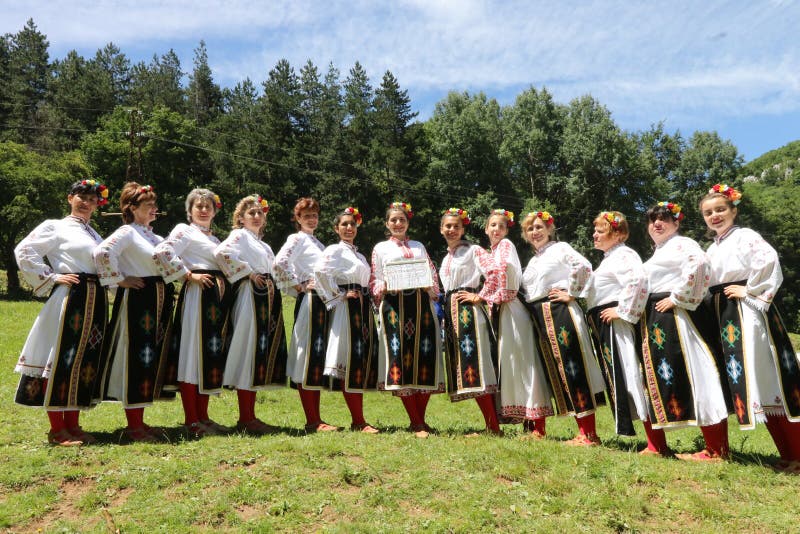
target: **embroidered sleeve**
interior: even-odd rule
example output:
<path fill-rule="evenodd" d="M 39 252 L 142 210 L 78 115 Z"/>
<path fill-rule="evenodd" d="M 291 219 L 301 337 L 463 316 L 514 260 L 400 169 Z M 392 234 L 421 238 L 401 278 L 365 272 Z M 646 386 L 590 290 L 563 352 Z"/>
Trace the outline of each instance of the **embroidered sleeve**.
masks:
<path fill-rule="evenodd" d="M 127 225 L 124 225 L 118 229 L 110 236 L 99 244 L 93 251 L 93 255 L 99 278 L 101 285 L 108 286 L 116 286 L 125 279 L 125 275 L 120 271 L 118 258 L 133 240 L 133 233 L 136 231 Z"/>
<path fill-rule="evenodd" d="M 250 275 L 253 271 L 250 265 L 243 257 L 244 247 L 247 247 L 247 242 L 245 236 L 242 232 L 233 231 L 214 251 L 215 258 L 222 271 L 231 283 L 235 282 Z"/>
<path fill-rule="evenodd" d="M 441 290 L 438 273 L 435 266 L 433 262 L 427 254 L 425 250 L 424 252 L 427 257 L 430 269 L 432 274 L 433 284 L 429 292 L 432 298 L 438 299 L 440 294 Z"/>
<path fill-rule="evenodd" d="M 377 251 L 377 247 L 375 247 L 372 252 L 371 259 L 371 271 L 369 285 L 369 289 L 376 306 L 380 304 L 380 297 L 385 289 L 385 282 L 383 278 L 383 270 L 382 259 Z"/>
<path fill-rule="evenodd" d="M 670 299 L 678 307 L 694 311 L 700 304 L 708 289 L 710 281 L 710 265 L 704 253 L 697 246 L 697 250 L 687 250 L 688 254 L 682 254 L 680 282 L 671 292 Z"/>
<path fill-rule="evenodd" d="M 567 244 L 566 250 L 566 254 L 564 254 L 563 259 L 569 270 L 568 286 L 568 294 L 573 297 L 579 297 L 583 295 L 589 283 L 592 273 L 591 263 L 584 257 Z"/>
<path fill-rule="evenodd" d="M 621 264 L 617 266 L 617 279 L 622 289 L 618 301 L 617 312 L 621 319 L 634 324 L 638 321 L 645 307 L 648 295 L 648 279 L 642 264 L 630 255 L 620 255 Z"/>
<path fill-rule="evenodd" d="M 746 289 L 748 296 L 746 300 L 757 309 L 761 311 L 767 311 L 783 281 L 783 277 L 777 252 L 761 236 L 754 232 L 749 232 L 747 239 L 740 244 L 739 250 L 743 263 L 749 266 L 750 272 L 747 280 Z"/>
<path fill-rule="evenodd" d="M 337 269 L 337 265 L 342 260 L 343 250 L 339 247 L 334 247 L 325 251 L 322 257 L 314 267 L 315 285 L 316 291 L 325 304 L 327 309 L 330 310 L 334 308 L 344 301 L 345 294 L 338 286 L 335 279 Z"/>
<path fill-rule="evenodd" d="M 503 297 L 506 290 L 506 269 L 497 264 L 493 256 L 484 249 L 480 247 L 474 246 L 475 257 L 479 268 L 484 277 L 484 283 L 478 295 L 485 301 L 491 303 L 499 303 L 503 302 Z"/>
<path fill-rule="evenodd" d="M 300 234 L 294 234 L 289 236 L 286 242 L 281 248 L 275 258 L 274 269 L 277 286 L 284 291 L 290 294 L 294 292 L 293 287 L 301 282 L 297 276 L 294 266 L 294 262 L 297 255 L 302 252 L 302 244 Z"/>
<path fill-rule="evenodd" d="M 498 268 L 502 270 L 502 285 L 500 286 L 490 302 L 498 304 L 512 301 L 516 298 L 518 291 L 515 289 L 508 289 L 508 260 L 512 253 L 512 249 L 514 246 L 509 240 L 503 239 L 497 246 L 494 255 L 494 260 Z"/>
<path fill-rule="evenodd" d="M 157 268 L 165 283 L 170 283 L 186 276 L 189 272 L 182 262 L 180 255 L 190 244 L 191 238 L 188 232 L 188 227 L 184 225 L 178 225 L 170 234 L 167 238 L 156 246 L 153 253 L 153 258 L 156 263 Z"/>
<path fill-rule="evenodd" d="M 36 296 L 46 296 L 54 286 L 57 275 L 45 261 L 46 254 L 58 245 L 58 241 L 56 229 L 56 221 L 45 221 L 38 226 L 15 247 L 14 251 L 17 264 L 25 280 L 33 289 Z"/>

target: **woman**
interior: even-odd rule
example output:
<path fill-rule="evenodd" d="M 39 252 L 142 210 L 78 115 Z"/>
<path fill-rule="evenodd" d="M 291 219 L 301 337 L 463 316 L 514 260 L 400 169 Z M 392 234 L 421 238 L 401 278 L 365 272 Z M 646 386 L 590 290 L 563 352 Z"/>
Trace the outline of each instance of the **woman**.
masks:
<path fill-rule="evenodd" d="M 504 272 L 505 286 L 488 298 L 492 305 L 492 318 L 497 336 L 497 347 L 500 390 L 499 412 L 504 421 L 513 422 L 523 421 L 523 428 L 529 433 L 524 437 L 545 438 L 545 417 L 552 415 L 553 411 L 550 399 L 551 393 L 546 381 L 541 359 L 535 344 L 534 329 L 530 316 L 518 297 L 522 276 L 522 270 L 516 249 L 507 236 L 509 227 L 514 225 L 514 213 L 497 208 L 491 212 L 486 224 L 485 231 L 490 240 L 492 258 L 498 269 Z"/>
<path fill-rule="evenodd" d="M 379 389 L 385 389 L 400 397 L 410 420 L 410 429 L 418 438 L 427 438 L 431 429 L 424 421 L 430 394 L 444 392 L 441 334 L 433 302 L 438 298 L 439 290 L 436 271 L 423 245 L 407 238 L 409 220 L 413 215 L 410 204 L 403 202 L 393 202 L 386 211 L 385 223 L 390 239 L 375 245 L 372 255 L 371 294 L 379 308 L 380 326 Z M 405 266 L 411 266 L 421 278 L 411 282 L 403 279 L 402 272 Z"/>
<path fill-rule="evenodd" d="M 351 430 L 377 435 L 379 430 L 368 424 L 363 416 L 363 392 L 376 389 L 378 368 L 378 349 L 375 325 L 368 292 L 370 266 L 365 257 L 358 252 L 354 242 L 362 217 L 357 208 L 349 207 L 338 213 L 334 220 L 334 230 L 340 239 L 339 243 L 327 247 L 318 263 L 314 266 L 316 290 L 330 313 L 330 328 L 328 336 L 324 374 L 343 382 L 343 396 L 351 414 Z"/>
<path fill-rule="evenodd" d="M 164 283 L 152 258 L 155 246 L 164 239 L 153 233 L 151 225 L 157 215 L 157 196 L 152 186 L 129 182 L 123 186 L 120 198 L 120 208 L 124 224 L 101 243 L 94 251 L 94 258 L 101 285 L 123 288 L 116 293 L 108 337 L 109 367 L 102 380 L 105 398 L 122 402 L 127 420 L 126 437 L 132 441 L 151 442 L 161 441 L 162 436 L 143 422 L 144 408 L 161 397 L 165 368 L 167 360 L 164 339 L 171 327 L 173 306 L 173 285 Z"/>
<path fill-rule="evenodd" d="M 558 415 L 574 415 L 580 433 L 569 443 L 580 445 L 595 445 L 599 442 L 595 421 L 596 408 L 605 388 L 602 375 L 593 351 L 591 339 L 583 311 L 575 300 L 584 292 L 592 274 L 591 264 L 567 243 L 556 240 L 556 229 L 553 216 L 546 211 L 530 212 L 522 222 L 523 235 L 535 251 L 523 275 L 527 304 L 537 330 L 539 343 L 545 364 L 547 381 L 553 394 Z M 535 424 L 544 434 L 544 418 Z"/>
<path fill-rule="evenodd" d="M 72 446 L 95 442 L 96 438 L 82 430 L 79 424 L 79 410 L 91 408 L 99 401 L 99 378 L 104 371 L 103 347 L 107 316 L 107 296 L 98 279 L 92 252 L 102 239 L 89 224 L 93 212 L 107 201 L 108 189 L 96 180 L 82 180 L 72 184 L 67 197 L 71 215 L 59 220 L 45 220 L 21 241 L 14 250 L 16 260 L 23 277 L 33 288 L 37 296 L 50 295 L 38 316 L 22 349 L 15 371 L 22 374 L 14 400 L 19 404 L 45 407 L 50 423 L 48 442 L 55 445 Z"/>
<path fill-rule="evenodd" d="M 300 198 L 294 207 L 293 218 L 297 232 L 289 236 L 276 256 L 274 268 L 279 289 L 297 298 L 294 313 L 295 318 L 292 336 L 289 347 L 289 357 L 287 365 L 287 373 L 298 390 L 306 420 L 305 431 L 310 432 L 338 431 L 338 428 L 323 421 L 320 414 L 320 390 L 332 387 L 331 379 L 324 374 L 328 325 L 328 315 L 324 304 L 315 291 L 314 267 L 321 258 L 325 246 L 313 235 L 318 225 L 320 208 L 319 203 L 311 198 Z"/>
<path fill-rule="evenodd" d="M 779 313 L 772 301 L 783 280 L 779 259 L 775 250 L 755 231 L 735 225 L 741 194 L 732 187 L 716 184 L 700 202 L 700 210 L 709 229 L 715 237 L 707 252 L 711 268 L 711 292 L 715 314 L 719 321 L 719 330 L 724 351 L 724 363 L 735 413 L 741 429 L 750 430 L 759 422 L 765 423 L 780 454 L 779 469 L 794 473 L 800 473 L 800 369 Z"/>
<path fill-rule="evenodd" d="M 232 296 L 231 289 L 213 254 L 220 241 L 212 234 L 211 225 L 221 203 L 216 195 L 208 189 L 197 188 L 191 191 L 185 201 L 188 224 L 180 223 L 172 231 L 167 238 L 155 247 L 153 255 L 161 275 L 167 284 L 180 279 L 184 282 L 180 292 L 172 335 L 166 383 L 172 385 L 177 381 L 185 416 L 185 426 L 190 438 L 226 434 L 228 429 L 211 420 L 208 414 L 209 395 L 221 393 L 227 354 L 229 319 Z"/>
<path fill-rule="evenodd" d="M 233 213 L 231 234 L 215 249 L 214 255 L 223 272 L 234 289 L 235 297 L 231 313 L 232 328 L 231 341 L 223 377 L 223 386 L 237 389 L 239 417 L 236 427 L 238 431 L 254 435 L 264 435 L 274 431 L 275 427 L 268 425 L 255 416 L 256 391 L 286 386 L 286 374 L 287 352 L 284 330 L 281 294 L 276 289 L 272 275 L 274 259 L 273 251 L 262 239 L 269 207 L 268 202 L 255 193 L 240 200 Z"/>
<path fill-rule="evenodd" d="M 439 272 L 445 294 L 444 306 L 446 341 L 445 360 L 449 398 L 454 402 L 474 397 L 483 415 L 488 433 L 501 435 L 493 394 L 497 393 L 497 360 L 492 348 L 493 342 L 491 324 L 482 303 L 492 300 L 491 295 L 505 289 L 505 272 L 498 269 L 489 253 L 483 249 L 464 240 L 464 226 L 470 223 L 469 215 L 464 209 L 450 208 L 441 216 L 440 231 L 447 243 L 448 249 Z M 485 280 L 483 286 L 479 288 L 482 276 Z"/>
<path fill-rule="evenodd" d="M 678 457 L 701 461 L 728 457 L 727 420 L 728 413 L 713 350 L 701 335 L 704 320 L 701 304 L 708 288 L 710 268 L 704 252 L 694 240 L 679 235 L 680 222 L 684 216 L 679 205 L 669 202 L 661 202 L 647 210 L 648 232 L 656 247 L 653 255 L 644 265 L 649 281 L 650 293 L 641 321 L 641 329 L 643 365 L 652 409 L 653 425 L 658 428 L 670 429 L 694 425 L 701 426 L 707 447 L 701 452 Z M 655 450 L 648 448 L 641 453 L 669 455 L 669 449 Z"/>
<path fill-rule="evenodd" d="M 647 438 L 647 447 L 652 450 L 665 451 L 667 447 L 663 430 L 652 428 L 648 413 L 648 401 L 640 365 L 639 349 L 636 339 L 636 325 L 643 311 L 648 294 L 648 281 L 640 257 L 635 251 L 624 244 L 630 234 L 628 223 L 623 214 L 617 211 L 603 211 L 595 218 L 593 238 L 595 248 L 604 252 L 604 259 L 594 272 L 587 294 L 588 316 L 602 361 L 615 419 L 616 434 L 635 437 L 633 421 L 639 418 L 643 422 Z"/>

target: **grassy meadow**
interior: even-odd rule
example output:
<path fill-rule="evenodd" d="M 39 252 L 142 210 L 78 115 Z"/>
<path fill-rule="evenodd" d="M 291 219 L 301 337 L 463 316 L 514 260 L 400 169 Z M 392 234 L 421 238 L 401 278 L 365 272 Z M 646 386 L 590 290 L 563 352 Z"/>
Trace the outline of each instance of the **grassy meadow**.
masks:
<path fill-rule="evenodd" d="M 126 422 L 120 405 L 108 403 L 82 415 L 82 426 L 100 439 L 99 445 L 62 449 L 46 445 L 47 421 L 44 412 L 12 404 L 17 378 L 12 369 L 41 303 L 1 301 L 0 312 L 0 529 L 4 532 L 185 532 L 248 531 L 408 532 L 424 529 L 434 532 L 652 532 L 796 532 L 800 477 L 775 472 L 768 466 L 778 458 L 765 427 L 744 434 L 732 422 L 730 436 L 735 459 L 721 464 L 699 465 L 678 460 L 638 456 L 645 438 L 615 438 L 609 409 L 601 408 L 597 419 L 603 447 L 573 448 L 562 443 L 576 432 L 572 418 L 549 418 L 547 440 L 522 441 L 519 426 L 505 425 L 505 437 L 465 436 L 482 428 L 482 419 L 475 402 L 450 403 L 444 395 L 433 396 L 428 413 L 436 433 L 424 441 L 405 431 L 408 422 L 400 401 L 387 394 L 367 393 L 364 403 L 368 421 L 383 430 L 376 436 L 347 431 L 306 435 L 297 392 L 287 389 L 259 393 L 256 411 L 260 418 L 282 429 L 278 434 L 259 438 L 236 434 L 187 442 L 181 434 L 182 411 L 179 401 L 160 403 L 144 412 L 146 422 L 163 428 L 172 442 L 160 444 L 128 444 L 120 434 Z M 340 393 L 322 393 L 322 415 L 329 423 L 349 427 L 349 415 Z M 237 415 L 235 392 L 211 400 L 211 417 L 224 424 L 235 425 Z M 701 446 L 699 429 L 668 432 L 668 441 L 676 452 L 697 451 Z"/>

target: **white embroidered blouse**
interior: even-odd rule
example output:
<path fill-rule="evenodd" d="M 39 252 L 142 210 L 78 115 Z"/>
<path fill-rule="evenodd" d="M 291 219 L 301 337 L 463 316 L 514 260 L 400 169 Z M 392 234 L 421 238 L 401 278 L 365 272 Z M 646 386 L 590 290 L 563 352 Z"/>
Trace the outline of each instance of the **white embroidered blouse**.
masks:
<path fill-rule="evenodd" d="M 712 243 L 706 251 L 711 267 L 711 277 L 710 286 L 746 280 L 747 302 L 760 311 L 766 311 L 769 307 L 783 281 L 783 275 L 776 250 L 770 245 L 756 232 L 750 229 L 735 226 Z"/>
<path fill-rule="evenodd" d="M 494 261 L 491 254 L 481 247 L 463 241 L 453 249 L 448 249 L 448 253 L 443 259 L 439 273 L 442 283 L 442 289 L 447 292 L 462 288 L 480 289 L 477 294 L 484 300 L 490 302 L 496 293 L 505 288 L 505 270 L 500 270 Z M 481 288 L 481 277 L 485 279 Z"/>
<path fill-rule="evenodd" d="M 576 298 L 582 296 L 588 285 L 592 275 L 591 263 L 568 243 L 559 241 L 550 241 L 545 246 L 538 250 L 529 262 L 523 275 L 523 283 L 526 293 L 526 299 L 530 302 L 546 297 L 551 289 L 559 289 L 566 290 L 569 295 Z"/>
<path fill-rule="evenodd" d="M 498 268 L 504 271 L 505 277 L 505 287 L 501 288 L 492 296 L 492 304 L 499 304 L 512 301 L 516 298 L 522 279 L 522 270 L 521 265 L 516 248 L 510 240 L 505 238 L 492 247 L 491 252 L 493 259 Z"/>
<path fill-rule="evenodd" d="M 314 278 L 314 265 L 321 259 L 324 246 L 317 238 L 310 234 L 301 231 L 289 236 L 277 254 L 274 266 L 275 276 L 277 285 L 283 292 L 293 296 L 298 295 L 293 287 Z"/>
<path fill-rule="evenodd" d="M 220 268 L 215 259 L 214 252 L 219 241 L 215 236 L 206 234 L 196 226 L 180 223 L 172 230 L 167 238 L 156 246 L 153 253 L 153 257 L 157 263 L 159 273 L 164 279 L 167 284 L 186 276 L 191 270 L 219 270 Z"/>
<path fill-rule="evenodd" d="M 153 258 L 154 247 L 164 239 L 160 236 L 154 234 L 151 227 L 132 223 L 120 227 L 103 241 L 94 251 L 94 258 L 101 284 L 108 286 L 117 286 L 127 276 L 147 277 L 160 275 L 157 264 Z"/>
<path fill-rule="evenodd" d="M 314 267 L 316 286 L 316 290 L 329 310 L 334 308 L 344 301 L 346 292 L 338 286 L 356 284 L 368 289 L 371 271 L 370 266 L 366 259 L 353 245 L 343 241 L 339 243 L 328 246 L 323 252 L 322 256 Z"/>
<path fill-rule="evenodd" d="M 587 304 L 589 309 L 612 302 L 617 301 L 617 314 L 624 320 L 631 323 L 637 323 L 644 309 L 649 292 L 647 276 L 639 255 L 631 248 L 623 244 L 619 244 L 606 251 L 604 259 L 594 272 L 586 292 Z"/>
<path fill-rule="evenodd" d="M 678 235 L 673 235 L 655 249 L 653 256 L 643 265 L 648 276 L 650 293 L 656 293 L 669 292 L 671 301 L 678 307 L 694 311 L 701 303 L 709 287 L 710 275 L 710 266 L 705 254 L 697 242 L 689 238 Z"/>
<path fill-rule="evenodd" d="M 432 273 L 433 285 L 430 291 L 433 295 L 438 295 L 440 291 L 436 269 L 429 257 L 425 248 L 420 242 L 409 240 L 399 240 L 392 237 L 387 240 L 379 243 L 373 248 L 371 260 L 372 269 L 370 281 L 370 291 L 375 299 L 385 291 L 386 285 L 383 270 L 386 265 L 391 262 L 404 259 L 427 259 Z"/>
<path fill-rule="evenodd" d="M 232 230 L 226 239 L 216 247 L 214 253 L 217 263 L 229 281 L 233 283 L 254 273 L 272 275 L 275 256 L 270 246 L 251 231 L 243 228 Z"/>
<path fill-rule="evenodd" d="M 71 216 L 57 220 L 46 220 L 39 225 L 15 247 L 14 252 L 17 263 L 24 279 L 34 290 L 36 296 L 46 296 L 53 287 L 59 274 L 81 273 L 96 274 L 96 268 L 92 253 L 94 249 L 102 240 L 101 236 L 80 218 Z"/>

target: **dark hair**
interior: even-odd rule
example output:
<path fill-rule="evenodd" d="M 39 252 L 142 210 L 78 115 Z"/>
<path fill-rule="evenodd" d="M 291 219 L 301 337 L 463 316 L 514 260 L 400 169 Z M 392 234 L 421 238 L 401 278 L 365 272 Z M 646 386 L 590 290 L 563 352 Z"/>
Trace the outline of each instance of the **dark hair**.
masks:
<path fill-rule="evenodd" d="M 95 193 L 100 199 L 100 192 L 98 189 L 99 182 L 88 183 L 87 180 L 80 180 L 73 183 L 70 187 L 69 194 L 71 195 L 82 194 Z"/>
<path fill-rule="evenodd" d="M 668 207 L 664 205 L 658 205 L 658 204 L 649 208 L 646 213 L 646 222 L 653 222 L 657 220 L 665 221 L 666 220 L 670 221 L 679 222 L 674 216 L 674 215 Z"/>
<path fill-rule="evenodd" d="M 158 197 L 152 187 L 146 188 L 136 182 L 128 182 L 123 185 L 120 197 L 120 209 L 124 223 L 129 224 L 134 221 L 133 209 L 139 206 L 142 202 L 146 202 L 151 200 L 155 201 Z"/>

